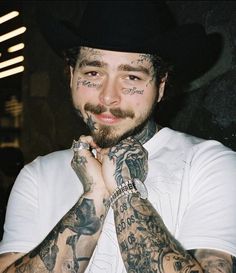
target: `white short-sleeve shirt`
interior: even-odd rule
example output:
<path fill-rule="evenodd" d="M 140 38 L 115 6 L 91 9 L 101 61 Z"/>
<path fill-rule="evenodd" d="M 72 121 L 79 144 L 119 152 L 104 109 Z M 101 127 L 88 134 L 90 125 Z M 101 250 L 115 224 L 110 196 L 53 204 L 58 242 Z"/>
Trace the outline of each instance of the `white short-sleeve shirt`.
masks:
<path fill-rule="evenodd" d="M 148 152 L 149 158 L 148 165 L 149 169 L 147 178 L 145 182 L 148 190 L 148 198 L 162 218 L 166 226 L 174 237 L 187 249 L 198 249 L 203 248 L 221 250 L 236 256 L 236 153 L 216 141 L 207 141 L 184 134 L 164 127 L 151 139 L 144 146 Z M 0 253 L 11 252 L 20 252 L 27 253 L 41 242 L 57 223 L 76 202 L 79 198 L 83 191 L 82 185 L 70 165 L 73 154 L 72 150 L 58 151 L 38 158 L 23 168 L 14 185 L 10 196 L 6 216 L 3 239 L 0 245 Z M 102 232 L 86 272 L 99 273 L 126 273 L 120 253 L 114 225 L 113 212 L 110 208 Z"/>

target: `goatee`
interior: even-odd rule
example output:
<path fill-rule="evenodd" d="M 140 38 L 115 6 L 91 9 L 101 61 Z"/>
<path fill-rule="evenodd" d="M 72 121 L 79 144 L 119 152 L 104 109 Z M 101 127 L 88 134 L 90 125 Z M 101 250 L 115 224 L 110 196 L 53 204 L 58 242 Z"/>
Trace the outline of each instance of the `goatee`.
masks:
<path fill-rule="evenodd" d="M 97 115 L 107 112 L 111 113 L 115 117 L 124 119 L 127 118 L 134 119 L 135 115 L 133 111 L 129 110 L 123 110 L 119 108 L 112 108 L 108 110 L 105 106 L 101 105 L 95 106 L 89 103 L 88 103 L 83 107 L 87 114 L 87 119 L 83 118 L 90 131 L 94 141 L 101 148 L 109 148 L 114 146 L 122 140 L 128 138 L 126 137 L 134 136 L 134 137 L 142 132 L 142 131 L 147 124 L 154 109 L 155 104 L 154 102 L 150 110 L 150 111 L 140 117 L 136 122 L 136 126 L 135 126 L 122 134 L 116 134 L 116 126 L 109 126 L 100 124 L 100 125 L 96 124 L 92 119 L 92 117 L 87 113 L 91 113 Z M 79 109 L 75 109 L 80 117 L 82 115 Z"/>
<path fill-rule="evenodd" d="M 110 126 L 108 126 L 100 125 L 100 128 L 91 132 L 93 139 L 97 145 L 101 148 L 109 148 L 114 146 L 122 140 L 127 138 L 131 136 L 135 136 L 139 134 L 140 134 L 149 121 L 149 116 L 144 120 L 138 120 L 137 123 L 138 124 L 136 127 L 132 128 L 121 135 L 116 134 L 114 133 L 115 131 L 114 127 Z"/>

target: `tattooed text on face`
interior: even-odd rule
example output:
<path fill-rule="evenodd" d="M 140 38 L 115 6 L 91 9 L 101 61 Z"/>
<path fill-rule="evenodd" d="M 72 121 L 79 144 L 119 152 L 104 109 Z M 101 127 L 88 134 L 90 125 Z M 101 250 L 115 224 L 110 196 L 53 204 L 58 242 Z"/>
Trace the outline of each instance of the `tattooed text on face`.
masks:
<path fill-rule="evenodd" d="M 137 87 L 134 87 L 130 88 L 124 88 L 122 89 L 122 93 L 126 95 L 131 95 L 138 94 L 142 95 L 144 92 L 144 90 L 137 89 Z"/>

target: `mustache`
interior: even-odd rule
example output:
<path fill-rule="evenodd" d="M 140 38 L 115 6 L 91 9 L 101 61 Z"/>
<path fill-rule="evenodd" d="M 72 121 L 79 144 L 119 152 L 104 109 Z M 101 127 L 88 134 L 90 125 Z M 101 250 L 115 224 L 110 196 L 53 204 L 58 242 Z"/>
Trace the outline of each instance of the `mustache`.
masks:
<path fill-rule="evenodd" d="M 94 114 L 101 114 L 105 112 L 110 112 L 114 117 L 119 118 L 129 118 L 133 119 L 135 116 L 134 112 L 131 110 L 123 110 L 119 108 L 112 108 L 108 109 L 108 108 L 102 105 L 96 105 L 96 106 L 90 103 L 86 103 L 84 107 L 84 110 L 88 111 Z"/>

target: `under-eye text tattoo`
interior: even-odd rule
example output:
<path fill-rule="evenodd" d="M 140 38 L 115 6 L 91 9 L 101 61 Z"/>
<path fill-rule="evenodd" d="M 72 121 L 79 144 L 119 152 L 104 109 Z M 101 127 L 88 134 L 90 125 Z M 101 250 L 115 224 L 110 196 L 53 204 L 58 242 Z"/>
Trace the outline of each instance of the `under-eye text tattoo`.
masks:
<path fill-rule="evenodd" d="M 130 88 L 124 88 L 122 89 L 122 93 L 126 95 L 131 95 L 138 94 L 142 95 L 144 92 L 144 90 L 137 89 L 137 87 L 134 87 Z"/>
<path fill-rule="evenodd" d="M 77 85 L 77 89 L 82 86 L 90 88 L 94 88 L 98 89 L 102 86 L 101 84 L 97 84 L 87 80 L 82 80 L 82 78 L 78 78 Z"/>

